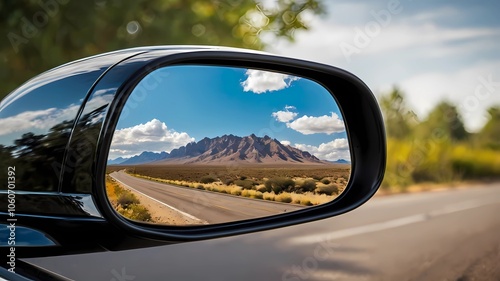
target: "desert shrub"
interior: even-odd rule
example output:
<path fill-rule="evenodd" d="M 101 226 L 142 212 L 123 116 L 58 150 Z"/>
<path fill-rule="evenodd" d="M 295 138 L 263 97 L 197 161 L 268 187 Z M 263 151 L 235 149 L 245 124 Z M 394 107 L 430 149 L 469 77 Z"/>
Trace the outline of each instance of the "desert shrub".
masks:
<path fill-rule="evenodd" d="M 266 183 L 264 184 L 267 190 L 272 191 L 274 191 L 273 185 L 273 181 L 274 180 L 270 179 L 264 182 Z M 277 190 L 279 191 L 274 193 L 277 193 L 282 192 L 280 191 L 282 190 Z"/>
<path fill-rule="evenodd" d="M 224 184 L 228 186 L 233 184 L 234 182 L 234 180 L 232 179 L 226 179 L 224 182 Z"/>
<path fill-rule="evenodd" d="M 213 176 L 209 175 L 207 175 L 202 177 L 201 177 L 199 181 L 201 182 L 199 183 L 209 184 L 207 183 L 212 183 L 218 180 Z"/>
<path fill-rule="evenodd" d="M 265 186 L 266 185 L 260 185 L 262 186 L 258 186 L 256 189 L 257 191 L 262 192 L 270 192 L 272 189 Z"/>
<path fill-rule="evenodd" d="M 241 196 L 246 197 L 250 197 L 250 193 L 249 190 L 243 190 L 241 194 Z"/>
<path fill-rule="evenodd" d="M 317 175 L 313 175 L 312 178 L 318 181 L 322 180 L 323 178 L 323 176 Z"/>
<path fill-rule="evenodd" d="M 219 192 L 224 194 L 228 194 L 228 192 L 224 189 L 220 190 Z"/>
<path fill-rule="evenodd" d="M 331 185 L 322 186 L 318 187 L 315 191 L 317 192 L 315 193 L 330 195 L 338 194 L 339 192 L 339 187 L 335 184 L 329 184 Z"/>
<path fill-rule="evenodd" d="M 240 196 L 242 193 L 243 192 L 239 189 L 235 189 L 237 188 L 231 190 L 231 192 L 232 195 Z"/>
<path fill-rule="evenodd" d="M 196 189 L 205 190 L 205 187 L 204 186 L 200 184 L 201 185 L 197 185 L 196 188 Z"/>
<path fill-rule="evenodd" d="M 240 186 L 244 189 L 252 189 L 255 183 L 256 182 L 254 182 L 250 180 L 243 180 L 239 179 L 241 180 L 235 180 L 234 183 L 235 185 Z"/>
<path fill-rule="evenodd" d="M 314 191 L 316 188 L 316 182 L 313 180 L 306 180 L 300 185 L 300 189 L 305 192 L 312 191 Z"/>
<path fill-rule="evenodd" d="M 308 199 L 304 199 L 304 198 L 300 200 L 300 204 L 303 205 L 307 206 L 311 206 L 313 205 L 311 201 Z"/>
<path fill-rule="evenodd" d="M 114 183 L 113 187 L 114 187 L 113 189 L 115 194 L 116 194 L 117 197 L 126 192 L 126 190 L 120 186 L 115 183 Z"/>
<path fill-rule="evenodd" d="M 129 192 L 125 191 L 118 195 L 117 202 L 120 205 L 124 208 L 126 208 L 130 205 L 139 203 L 139 201 L 135 195 Z"/>
<path fill-rule="evenodd" d="M 332 182 L 328 179 L 325 178 L 321 180 L 322 183 L 326 185 L 330 184 Z"/>
<path fill-rule="evenodd" d="M 284 191 L 292 191 L 295 186 L 295 181 L 289 178 L 271 178 L 265 182 L 265 186 L 267 189 L 271 189 L 275 194 L 278 194 Z"/>
<path fill-rule="evenodd" d="M 263 199 L 263 193 L 253 190 L 243 190 L 241 194 L 241 196 L 246 197 L 258 199 Z"/>
<path fill-rule="evenodd" d="M 272 194 L 268 193 L 264 193 L 263 195 L 263 199 L 265 200 L 274 201 L 275 196 Z"/>
<path fill-rule="evenodd" d="M 250 198 L 261 199 L 263 199 L 263 193 L 261 192 L 255 191 L 254 193 L 250 195 Z"/>
<path fill-rule="evenodd" d="M 121 209 L 120 212 L 121 214 L 130 219 L 140 221 L 144 221 L 146 222 L 151 221 L 151 215 L 148 210 L 144 206 L 137 204 L 131 204 L 125 209 Z"/>
<path fill-rule="evenodd" d="M 213 186 L 210 190 L 210 191 L 215 192 L 220 192 L 220 190 L 218 188 L 214 187 Z"/>
<path fill-rule="evenodd" d="M 240 176 L 239 179 L 242 180 L 246 180 L 247 178 L 247 176 Z"/>
<path fill-rule="evenodd" d="M 280 202 L 287 203 L 291 203 L 292 201 L 292 197 L 288 194 L 280 194 L 275 197 L 275 201 Z"/>

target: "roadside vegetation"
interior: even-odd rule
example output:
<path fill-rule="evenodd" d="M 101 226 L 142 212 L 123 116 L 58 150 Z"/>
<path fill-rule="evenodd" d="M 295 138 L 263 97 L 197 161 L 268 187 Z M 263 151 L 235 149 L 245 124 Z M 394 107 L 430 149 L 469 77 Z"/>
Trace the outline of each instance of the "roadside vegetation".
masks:
<path fill-rule="evenodd" d="M 488 110 L 489 120 L 482 129 L 474 133 L 470 133 L 465 129 L 461 112 L 467 111 L 464 106 L 460 112 L 456 105 L 445 101 L 438 104 L 426 117 L 422 118 L 413 113 L 410 106 L 406 103 L 404 94 L 396 88 L 380 98 L 380 102 L 384 116 L 388 141 L 387 145 L 388 151 L 387 168 L 382 190 L 389 192 L 404 192 L 416 186 L 430 186 L 434 184 L 451 184 L 471 180 L 500 180 L 500 107 L 493 107 Z"/>
<path fill-rule="evenodd" d="M 321 204 L 332 201 L 344 190 L 347 184 L 350 172 L 350 165 L 332 165 L 327 168 L 319 166 L 298 168 L 259 168 L 255 166 L 231 170 L 221 166 L 163 166 L 145 165 L 125 168 L 128 173 L 134 176 L 150 180 L 186 187 L 250 198 L 309 206 Z M 112 167 L 118 169 L 125 167 Z"/>
<path fill-rule="evenodd" d="M 151 215 L 147 208 L 140 204 L 139 200 L 133 193 L 122 187 L 111 177 L 108 175 L 106 175 L 106 191 L 110 202 L 114 209 L 119 213 L 128 219 L 147 222 L 153 222 Z"/>

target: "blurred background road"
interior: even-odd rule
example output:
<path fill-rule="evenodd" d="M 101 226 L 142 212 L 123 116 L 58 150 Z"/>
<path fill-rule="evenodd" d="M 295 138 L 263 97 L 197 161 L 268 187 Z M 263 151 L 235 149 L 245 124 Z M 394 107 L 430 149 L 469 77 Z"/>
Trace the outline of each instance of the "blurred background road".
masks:
<path fill-rule="evenodd" d="M 110 280 L 123 273 L 132 280 L 319 280 L 500 280 L 500 187 L 497 183 L 463 189 L 453 189 L 444 191 L 376 197 L 360 208 L 342 216 L 298 226 L 228 238 L 128 251 L 30 259 L 27 261 L 77 280 Z"/>

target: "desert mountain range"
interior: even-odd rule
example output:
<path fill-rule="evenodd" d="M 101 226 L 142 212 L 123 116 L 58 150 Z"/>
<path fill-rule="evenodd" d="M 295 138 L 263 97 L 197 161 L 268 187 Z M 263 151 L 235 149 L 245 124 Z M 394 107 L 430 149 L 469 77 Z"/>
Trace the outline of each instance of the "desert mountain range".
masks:
<path fill-rule="evenodd" d="M 331 162 L 321 160 L 308 152 L 280 143 L 279 141 L 268 136 L 258 137 L 253 134 L 249 136 L 242 137 L 231 135 L 225 135 L 220 137 L 210 138 L 205 138 L 197 142 L 193 142 L 179 148 L 173 150 L 169 153 L 165 152 L 158 153 L 145 151 L 139 155 L 128 158 L 119 158 L 108 161 L 108 164 L 133 165 L 150 163 L 155 164 L 222 164 L 230 162 L 241 164 L 256 164 L 260 163 L 269 164 L 326 164 Z M 345 163 L 344 159 L 341 163 Z"/>

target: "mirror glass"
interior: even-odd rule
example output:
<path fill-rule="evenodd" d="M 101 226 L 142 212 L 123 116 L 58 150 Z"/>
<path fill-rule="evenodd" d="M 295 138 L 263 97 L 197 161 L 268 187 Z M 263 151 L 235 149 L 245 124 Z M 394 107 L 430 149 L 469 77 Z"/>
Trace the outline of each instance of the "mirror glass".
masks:
<path fill-rule="evenodd" d="M 318 83 L 308 79 L 281 73 L 247 68 L 194 65 L 181 65 L 162 68 L 150 73 L 137 85 L 124 106 L 112 139 L 105 182 L 109 201 L 117 212 L 130 219 L 168 225 L 192 225 L 224 223 L 291 212 L 332 201 L 344 190 L 349 179 L 351 168 L 349 145 L 342 115 L 331 93 Z"/>

